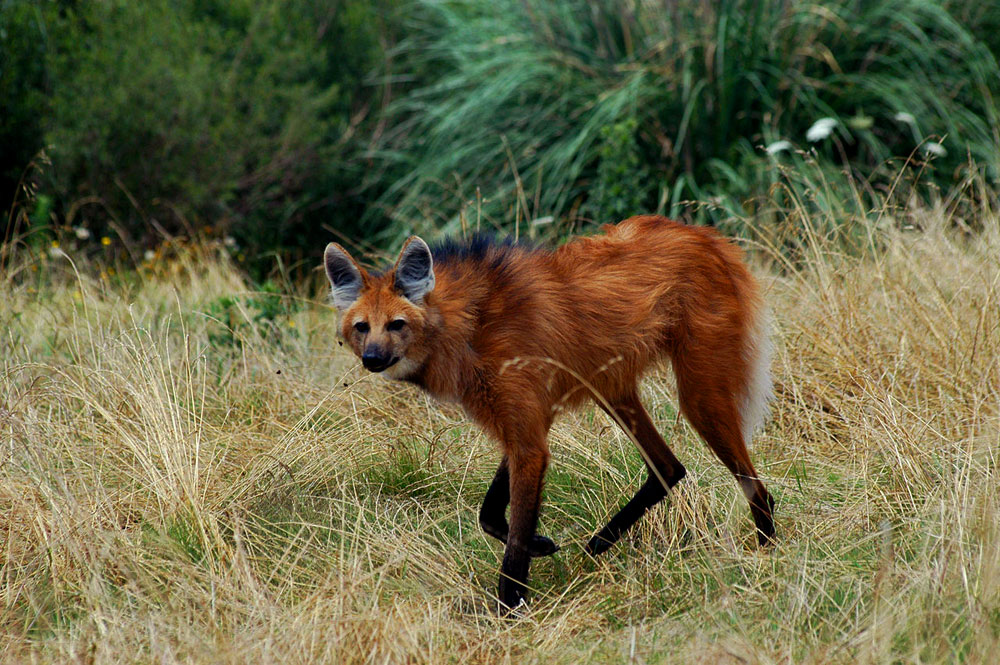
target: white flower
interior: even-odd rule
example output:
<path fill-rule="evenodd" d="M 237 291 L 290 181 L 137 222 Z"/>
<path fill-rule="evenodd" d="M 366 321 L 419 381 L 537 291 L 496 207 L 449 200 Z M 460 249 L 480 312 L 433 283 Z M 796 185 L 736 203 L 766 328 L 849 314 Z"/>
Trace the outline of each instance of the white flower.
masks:
<path fill-rule="evenodd" d="M 931 141 L 923 143 L 922 148 L 926 154 L 938 157 L 944 157 L 947 153 L 945 147 L 939 142 Z"/>
<path fill-rule="evenodd" d="M 50 257 L 54 259 L 62 256 L 66 256 L 65 252 L 61 248 L 57 246 L 53 245 L 53 246 L 49 248 L 48 253 Z"/>
<path fill-rule="evenodd" d="M 916 123 L 914 116 L 912 114 L 905 112 L 899 112 L 894 115 L 894 118 L 896 121 L 906 123 L 911 125 L 915 125 Z"/>
<path fill-rule="evenodd" d="M 232 248 L 237 246 L 235 238 L 228 235 L 224 237 L 223 242 L 224 246 Z"/>
<path fill-rule="evenodd" d="M 148 262 L 152 262 L 156 258 L 156 254 L 152 249 L 147 249 L 144 253 L 144 260 Z"/>
<path fill-rule="evenodd" d="M 85 240 L 91 237 L 91 233 L 88 228 L 81 226 L 73 227 L 74 232 L 77 238 L 81 240 Z"/>
<path fill-rule="evenodd" d="M 835 127 L 839 124 L 835 118 L 825 117 L 814 122 L 812 126 L 807 130 L 806 137 L 809 142 L 816 142 L 826 138 L 830 135 Z"/>
<path fill-rule="evenodd" d="M 789 151 L 793 147 L 790 141 L 786 140 L 779 140 L 769 144 L 765 148 L 766 152 L 772 155 L 784 151 Z"/>

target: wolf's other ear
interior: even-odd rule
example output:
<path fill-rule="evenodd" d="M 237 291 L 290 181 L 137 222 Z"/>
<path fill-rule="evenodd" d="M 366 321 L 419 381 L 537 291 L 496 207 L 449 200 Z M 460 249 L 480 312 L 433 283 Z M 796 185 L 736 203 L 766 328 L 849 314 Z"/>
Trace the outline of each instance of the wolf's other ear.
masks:
<path fill-rule="evenodd" d="M 395 287 L 402 295 L 415 304 L 420 304 L 426 294 L 433 290 L 435 282 L 431 252 L 426 242 L 417 236 L 411 236 L 404 245 L 394 268 L 395 278 Z"/>
<path fill-rule="evenodd" d="M 359 297 L 364 281 L 361 270 L 347 252 L 339 245 L 335 243 L 329 243 L 326 248 L 324 254 L 324 263 L 327 276 L 332 286 L 332 299 L 335 306 L 340 310 L 344 310 L 351 306 Z"/>

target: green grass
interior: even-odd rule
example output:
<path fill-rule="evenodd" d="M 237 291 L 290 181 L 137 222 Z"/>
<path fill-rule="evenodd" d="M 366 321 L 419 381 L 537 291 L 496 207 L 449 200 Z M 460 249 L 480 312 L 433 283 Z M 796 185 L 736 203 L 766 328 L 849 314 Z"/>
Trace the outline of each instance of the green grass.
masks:
<path fill-rule="evenodd" d="M 832 200 L 819 195 L 812 204 L 834 214 L 849 201 L 851 175 L 879 192 L 862 191 L 861 209 L 876 209 L 905 163 L 921 172 L 928 141 L 941 141 L 946 151 L 924 175 L 951 184 L 970 156 L 995 180 L 999 175 L 996 96 L 1000 69 L 984 39 L 993 13 L 974 11 L 964 3 L 915 0 L 841 1 L 818 4 L 796 0 L 734 0 L 717 3 L 659 3 L 606 0 L 584 4 L 551 0 L 422 2 L 396 58 L 400 67 L 424 74 L 423 82 L 396 102 L 390 117 L 392 129 L 383 136 L 384 157 L 406 171 L 381 199 L 397 220 L 385 233 L 401 240 L 417 220 L 435 228 L 496 225 L 532 237 L 554 220 L 570 229 L 617 220 L 641 209 L 691 215 L 723 224 L 774 199 L 774 190 L 799 185 L 805 173 L 837 183 Z M 838 124 L 829 137 L 812 143 L 805 134 L 820 118 L 833 118 Z M 785 140 L 790 148 L 770 155 L 764 147 Z"/>

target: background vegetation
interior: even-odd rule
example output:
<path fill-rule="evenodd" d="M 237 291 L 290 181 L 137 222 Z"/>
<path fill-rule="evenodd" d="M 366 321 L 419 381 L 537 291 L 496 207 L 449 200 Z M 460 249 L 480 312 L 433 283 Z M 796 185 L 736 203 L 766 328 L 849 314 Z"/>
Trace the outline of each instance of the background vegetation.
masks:
<path fill-rule="evenodd" d="M 752 211 L 760 219 L 789 206 L 787 187 L 802 195 L 818 180 L 839 183 L 838 196 L 812 204 L 827 211 L 853 196 L 868 210 L 901 174 L 947 187 L 977 171 L 991 184 L 998 179 L 999 8 L 963 0 L 840 0 L 819 4 L 797 0 L 729 0 L 722 2 L 435 0 L 356 2 L 161 0 L 146 1 L 5 0 L 0 6 L 0 201 L 7 237 L 56 239 L 78 227 L 134 256 L 172 236 L 232 236 L 255 277 L 275 268 L 274 256 L 312 266 L 318 247 L 332 236 L 385 248 L 412 232 L 454 231 L 469 220 L 518 233 L 557 235 L 642 211 L 658 211 L 740 229 L 737 220 Z M 811 127 L 826 117 L 829 127 L 807 139 Z"/>
<path fill-rule="evenodd" d="M 1 16 L 4 56 L 0 92 L 3 102 L 5 156 L 0 187 L 6 207 L 18 195 L 31 227 L 52 235 L 55 227 L 86 227 L 93 238 L 112 237 L 115 246 L 135 251 L 178 235 L 190 237 L 200 232 L 232 235 L 250 258 L 269 252 L 266 264 L 273 267 L 275 251 L 298 260 L 335 230 L 357 236 L 357 220 L 367 208 L 360 193 L 369 168 L 362 156 L 384 90 L 366 82 L 383 63 L 390 32 L 384 27 L 394 2 L 317 3 L 301 1 L 155 0 L 139 3 L 112 0 L 93 2 L 4 0 Z M 15 184 L 25 177 L 32 190 L 19 193 Z M 27 219 L 7 234 L 24 233 Z M 37 168 L 25 171 L 32 158 Z"/>
<path fill-rule="evenodd" d="M 395 124 L 405 144 L 415 132 L 422 140 L 405 152 L 408 173 L 389 190 L 405 213 L 412 207 L 439 222 L 447 222 L 476 186 L 493 198 L 498 215 L 519 183 L 526 191 L 516 209 L 529 218 L 575 211 L 589 221 L 612 221 L 642 209 L 682 213 L 682 202 L 692 199 L 723 204 L 703 211 L 708 220 L 725 220 L 784 180 L 779 164 L 798 161 L 794 150 L 814 147 L 821 164 L 856 170 L 864 180 L 885 185 L 901 168 L 894 158 L 906 158 L 934 135 L 948 153 L 936 167 L 946 179 L 970 156 L 997 176 L 997 112 L 992 100 L 1000 75 L 994 55 L 939 4 L 915 1 L 807 3 L 782 0 L 733 0 L 718 3 L 558 2 L 431 2 L 432 15 L 407 45 L 409 60 L 441 63 L 444 75 L 411 93 L 396 109 L 410 121 Z M 822 117 L 836 124 L 828 138 L 807 140 L 807 130 Z"/>

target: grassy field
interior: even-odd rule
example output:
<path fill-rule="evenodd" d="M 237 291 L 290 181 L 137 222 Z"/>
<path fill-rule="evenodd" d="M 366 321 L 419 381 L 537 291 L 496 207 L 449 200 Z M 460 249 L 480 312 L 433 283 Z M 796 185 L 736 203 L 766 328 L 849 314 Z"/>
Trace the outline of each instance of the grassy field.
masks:
<path fill-rule="evenodd" d="M 944 205 L 887 216 L 859 233 L 868 247 L 845 253 L 838 242 L 807 235 L 794 262 L 759 240 L 751 256 L 775 314 L 777 399 L 751 454 L 777 501 L 778 544 L 770 551 L 757 550 L 747 507 L 733 479 L 679 417 L 668 372 L 649 375 L 642 390 L 650 411 L 690 473 L 670 498 L 602 559 L 587 558 L 581 545 L 635 489 L 643 476 L 640 455 L 601 412 L 590 409 L 559 419 L 549 438 L 553 454 L 540 530 L 564 546 L 556 556 L 533 563 L 531 607 L 519 621 L 499 620 L 490 610 L 502 549 L 477 528 L 476 512 L 499 456 L 495 447 L 453 407 L 437 405 L 416 390 L 367 375 L 336 340 L 336 314 L 324 303 L 319 273 L 311 285 L 252 293 L 220 248 L 188 246 L 124 274 L 76 264 L 59 251 L 8 258 L 0 285 L 0 656 L 3 662 L 435 663 L 439 662 L 774 663 L 994 662 L 1000 643 L 1000 476 L 1000 219 L 988 209 L 966 218 Z"/>

